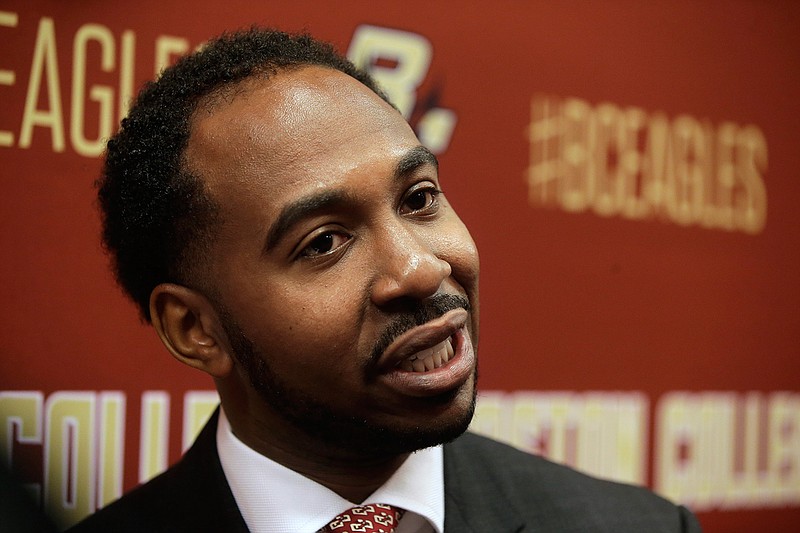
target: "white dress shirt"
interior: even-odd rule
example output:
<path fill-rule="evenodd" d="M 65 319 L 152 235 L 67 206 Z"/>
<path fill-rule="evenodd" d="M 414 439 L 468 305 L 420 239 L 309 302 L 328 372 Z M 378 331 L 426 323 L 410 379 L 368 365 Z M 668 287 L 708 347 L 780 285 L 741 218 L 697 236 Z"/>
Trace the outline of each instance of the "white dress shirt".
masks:
<path fill-rule="evenodd" d="M 394 533 L 444 533 L 444 499 L 443 454 L 441 446 L 430 448 L 413 453 L 384 485 L 362 502 L 350 502 L 324 486 L 260 454 L 247 446 L 234 435 L 222 408 L 216 436 L 219 457 L 224 473 L 245 523 L 252 533 L 316 533 L 337 515 L 358 504 L 385 503 L 407 510 Z"/>

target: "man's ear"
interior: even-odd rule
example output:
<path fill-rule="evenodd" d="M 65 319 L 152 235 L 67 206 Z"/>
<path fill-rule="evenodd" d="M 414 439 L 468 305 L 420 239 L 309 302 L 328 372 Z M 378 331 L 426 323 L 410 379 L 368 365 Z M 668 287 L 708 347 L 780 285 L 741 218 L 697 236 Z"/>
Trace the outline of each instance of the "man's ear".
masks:
<path fill-rule="evenodd" d="M 177 284 L 165 283 L 155 287 L 151 293 L 150 300 L 151 321 L 163 343 L 173 356 L 184 364 L 203 371 L 215 378 L 224 378 L 230 373 L 234 365 L 225 334 L 215 310 L 207 298 L 195 290 Z"/>

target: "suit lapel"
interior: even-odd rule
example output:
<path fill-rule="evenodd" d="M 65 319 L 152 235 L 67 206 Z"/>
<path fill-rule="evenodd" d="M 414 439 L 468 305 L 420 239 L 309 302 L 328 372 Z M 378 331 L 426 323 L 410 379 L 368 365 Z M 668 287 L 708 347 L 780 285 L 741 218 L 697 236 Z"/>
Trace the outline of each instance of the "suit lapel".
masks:
<path fill-rule="evenodd" d="M 508 505 L 499 486 L 494 481 L 496 475 L 484 477 L 480 476 L 472 465 L 474 458 L 461 447 L 456 442 L 444 446 L 445 514 L 445 533 L 484 533 L 488 531 L 495 533 L 521 532 L 526 525 L 513 506 Z"/>
<path fill-rule="evenodd" d="M 190 509 L 190 517 L 182 517 L 184 527 L 187 519 L 205 531 L 247 532 L 248 529 L 242 517 L 226 479 L 219 460 L 216 443 L 216 434 L 219 411 L 218 407 L 178 466 L 179 472 L 175 479 L 184 480 L 185 498 L 190 501 L 185 506 Z"/>

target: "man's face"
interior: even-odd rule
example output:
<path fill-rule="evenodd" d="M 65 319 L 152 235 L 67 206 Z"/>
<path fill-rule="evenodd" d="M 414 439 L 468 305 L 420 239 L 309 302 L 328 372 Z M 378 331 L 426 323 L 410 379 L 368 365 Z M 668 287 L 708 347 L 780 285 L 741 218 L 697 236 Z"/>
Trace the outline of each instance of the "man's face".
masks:
<path fill-rule="evenodd" d="M 281 72 L 269 80 L 252 79 L 198 110 L 186 154 L 187 168 L 203 178 L 222 215 L 209 258 L 208 281 L 239 365 L 234 378 L 240 381 L 252 427 L 263 428 L 259 440 L 296 441 L 300 433 L 309 445 L 368 454 L 400 453 L 453 438 L 468 426 L 474 404 L 478 326 L 478 254 L 470 235 L 440 190 L 436 163 L 400 115 L 366 87 L 343 73 L 318 66 Z"/>

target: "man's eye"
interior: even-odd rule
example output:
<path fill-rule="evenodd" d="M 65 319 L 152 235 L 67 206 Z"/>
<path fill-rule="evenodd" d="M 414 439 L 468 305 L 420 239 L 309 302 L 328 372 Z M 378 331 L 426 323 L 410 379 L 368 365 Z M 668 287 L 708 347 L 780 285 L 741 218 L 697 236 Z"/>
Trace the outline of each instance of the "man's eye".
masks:
<path fill-rule="evenodd" d="M 299 256 L 306 257 L 314 257 L 327 254 L 335 250 L 344 244 L 349 239 L 349 235 L 339 232 L 329 231 L 320 234 L 310 241 L 301 252 Z"/>
<path fill-rule="evenodd" d="M 437 197 L 442 192 L 434 188 L 423 188 L 414 191 L 407 196 L 400 211 L 404 214 L 415 213 L 434 207 L 437 203 Z"/>

